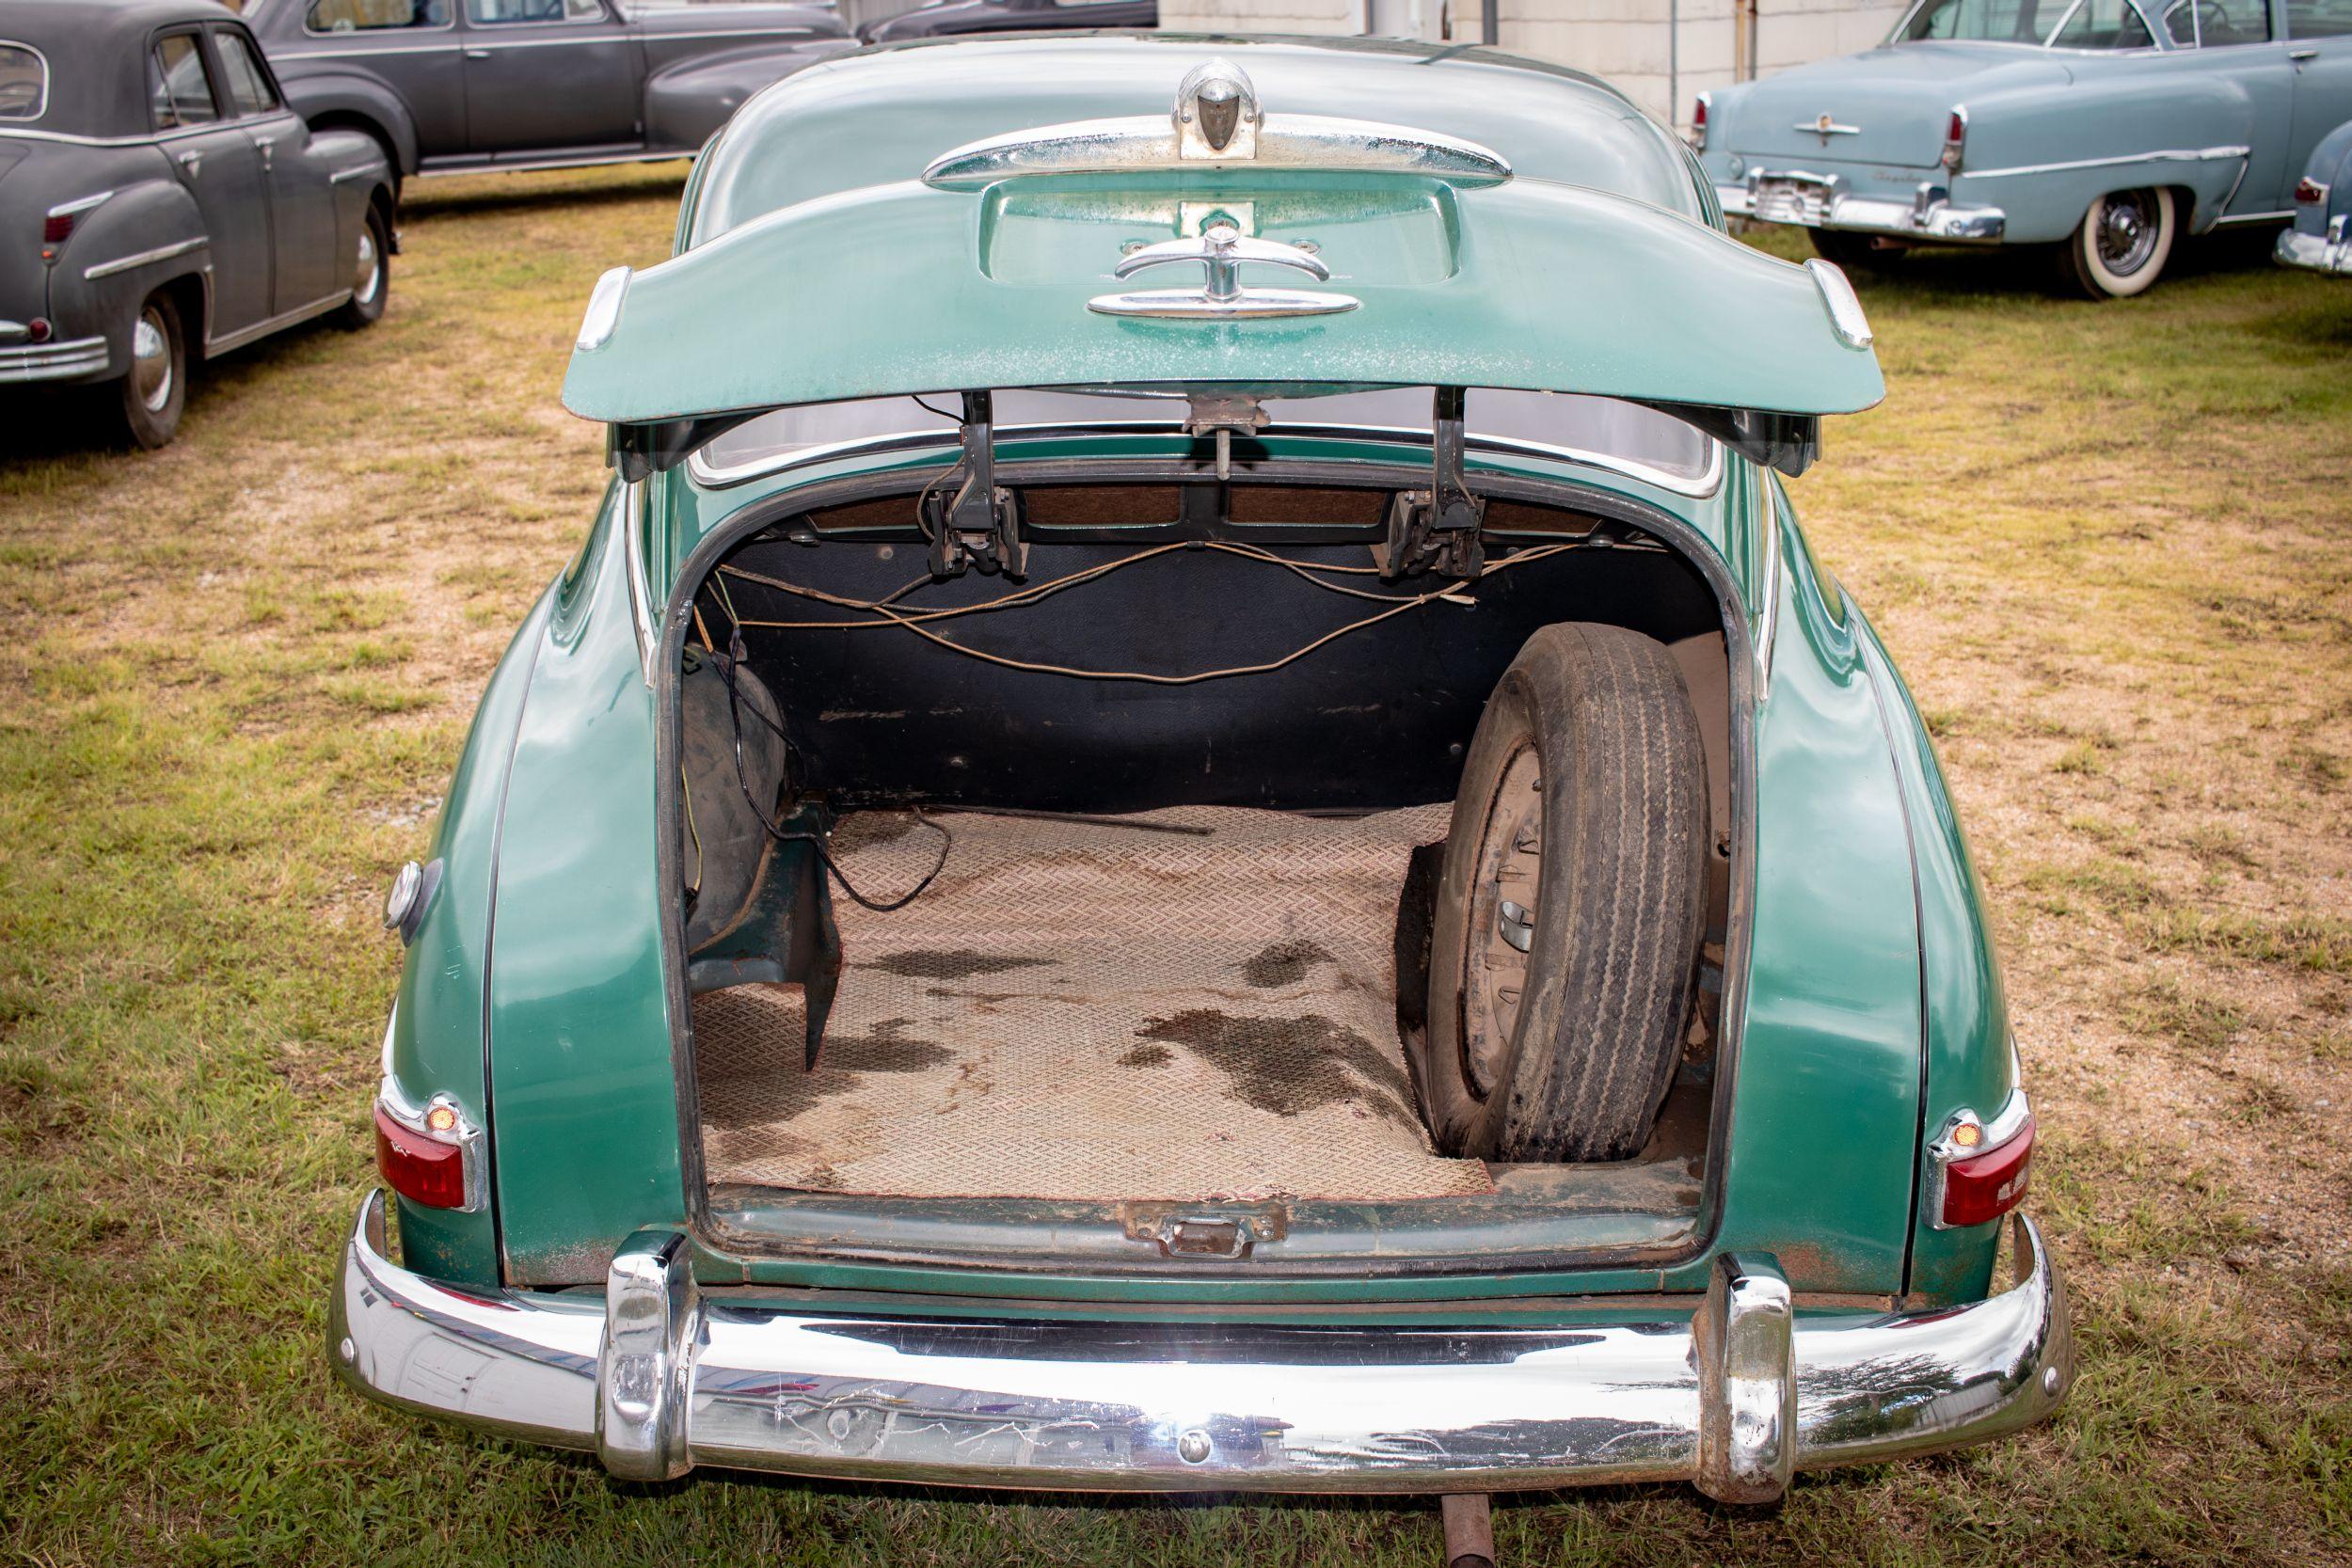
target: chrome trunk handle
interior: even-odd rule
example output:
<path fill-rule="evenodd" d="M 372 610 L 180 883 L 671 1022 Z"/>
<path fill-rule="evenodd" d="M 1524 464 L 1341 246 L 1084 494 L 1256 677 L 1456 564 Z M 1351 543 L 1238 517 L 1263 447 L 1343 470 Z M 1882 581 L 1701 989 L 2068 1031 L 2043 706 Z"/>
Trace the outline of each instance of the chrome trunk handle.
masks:
<path fill-rule="evenodd" d="M 1327 314 L 1353 309 L 1359 304 L 1352 296 L 1289 290 L 1246 290 L 1241 286 L 1238 268 L 1246 261 L 1292 267 L 1321 282 L 1332 275 L 1318 256 L 1304 247 L 1246 236 L 1231 222 L 1211 223 L 1198 238 L 1170 241 L 1144 246 L 1126 255 L 1113 267 L 1114 276 L 1122 279 L 1152 266 L 1182 262 L 1202 263 L 1207 272 L 1202 291 L 1161 290 L 1096 296 L 1088 303 L 1092 311 L 1111 315 L 1188 319 L 1292 316 Z"/>

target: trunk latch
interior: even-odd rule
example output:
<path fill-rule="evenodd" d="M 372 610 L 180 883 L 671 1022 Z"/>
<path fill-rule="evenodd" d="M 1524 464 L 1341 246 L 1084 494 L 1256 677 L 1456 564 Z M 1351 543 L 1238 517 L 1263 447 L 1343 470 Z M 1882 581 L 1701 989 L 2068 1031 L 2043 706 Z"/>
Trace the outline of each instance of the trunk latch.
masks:
<path fill-rule="evenodd" d="M 1287 1211 L 1279 1205 L 1261 1205 L 1245 1208 L 1200 1208 L 1186 1205 L 1127 1204 L 1120 1211 L 1126 1237 L 1156 1245 L 1162 1257 L 1194 1259 L 1247 1259 L 1258 1243 L 1280 1241 L 1287 1232 Z"/>

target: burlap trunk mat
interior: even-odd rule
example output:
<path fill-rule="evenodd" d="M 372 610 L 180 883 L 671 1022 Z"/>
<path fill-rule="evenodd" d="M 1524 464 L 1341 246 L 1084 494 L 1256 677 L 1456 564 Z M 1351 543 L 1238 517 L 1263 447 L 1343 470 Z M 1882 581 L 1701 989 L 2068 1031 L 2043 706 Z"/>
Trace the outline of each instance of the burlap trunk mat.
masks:
<path fill-rule="evenodd" d="M 1128 819 L 1210 830 L 1186 835 L 1077 822 L 948 814 L 955 847 L 933 887 L 902 911 L 878 914 L 834 895 L 847 960 L 817 1071 L 801 1070 L 802 1000 L 799 987 L 743 985 L 695 997 L 693 1016 L 707 1175 L 711 1180 L 870 1195 L 1179 1200 L 1273 1196 L 1391 1199 L 1492 1192 L 1482 1164 L 1435 1155 L 1416 1114 L 1394 1020 L 1393 937 L 1398 901 L 1411 847 L 1444 836 L 1446 809 L 1432 806 L 1341 821 L 1233 808 L 1179 808 Z M 936 855 L 937 836 L 906 816 L 870 812 L 843 820 L 834 856 L 860 889 L 888 896 L 911 885 Z"/>

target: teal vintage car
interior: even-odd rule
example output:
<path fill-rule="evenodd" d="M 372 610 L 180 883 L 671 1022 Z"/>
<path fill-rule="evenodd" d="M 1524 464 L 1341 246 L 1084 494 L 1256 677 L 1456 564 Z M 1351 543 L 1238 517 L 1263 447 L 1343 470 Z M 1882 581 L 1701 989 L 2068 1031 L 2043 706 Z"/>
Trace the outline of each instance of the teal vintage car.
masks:
<path fill-rule="evenodd" d="M 2352 276 L 2352 119 L 2331 131 L 2316 147 L 2295 190 L 2295 222 L 2278 240 L 2275 257 L 2281 264 L 2342 276 Z"/>
<path fill-rule="evenodd" d="M 1882 46 L 1697 97 L 1693 133 L 1726 213 L 1808 229 L 1818 252 L 1847 266 L 1886 264 L 1921 244 L 2047 245 L 2066 284 L 2096 299 L 2139 294 L 2158 279 L 2181 235 L 2289 219 L 2296 178 L 2320 138 L 2352 115 L 2352 0 L 1916 0 Z"/>
<path fill-rule="evenodd" d="M 851 1478 L 1035 1487 L 1438 1493 L 1678 1478 L 1721 1499 L 1772 1499 L 1799 1469 L 1899 1456 L 2010 1433 L 2057 1408 L 2073 1372 L 2058 1272 L 2021 1204 L 2035 1138 L 1979 885 L 1917 710 L 1865 617 L 1810 550 L 1780 482 L 1817 458 L 1821 420 L 1883 396 L 1867 318 L 1836 267 L 1779 261 L 1728 237 L 1708 179 L 1680 141 L 1594 79 L 1473 49 L 1116 35 L 906 45 L 819 64 L 752 100 L 697 161 L 667 261 L 607 273 L 589 297 L 563 401 L 608 428 L 613 481 L 580 554 L 547 590 L 488 686 L 424 863 L 401 870 L 384 913 L 407 947 L 373 1111 L 382 1179 L 342 1245 L 326 1343 L 347 1382 L 405 1410 L 596 1454 L 639 1481 L 710 1465 Z"/>

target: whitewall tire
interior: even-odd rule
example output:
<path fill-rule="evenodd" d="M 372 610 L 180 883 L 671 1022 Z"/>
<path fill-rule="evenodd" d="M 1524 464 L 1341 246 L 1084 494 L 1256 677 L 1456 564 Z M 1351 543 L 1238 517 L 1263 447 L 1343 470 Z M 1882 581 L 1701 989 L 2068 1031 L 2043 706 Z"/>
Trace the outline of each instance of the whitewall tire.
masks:
<path fill-rule="evenodd" d="M 2159 187 L 2108 193 L 2093 201 L 2079 227 L 2061 247 L 2061 272 L 2092 299 L 2106 299 L 2134 296 L 2153 286 L 2168 262 L 2177 233 L 2177 207 L 2171 191 Z"/>

